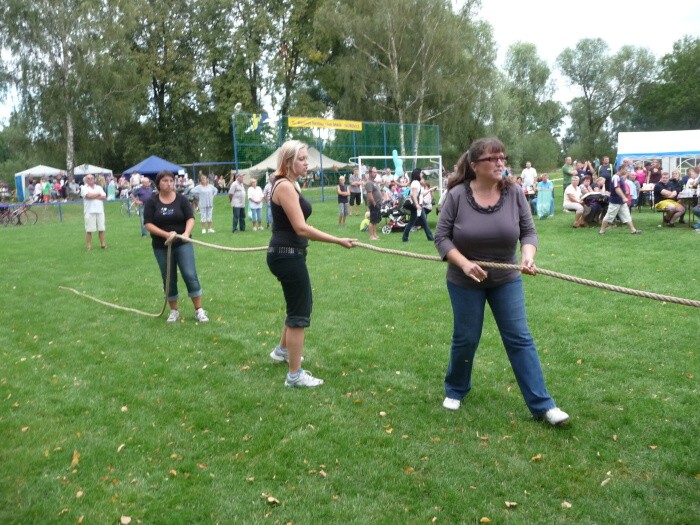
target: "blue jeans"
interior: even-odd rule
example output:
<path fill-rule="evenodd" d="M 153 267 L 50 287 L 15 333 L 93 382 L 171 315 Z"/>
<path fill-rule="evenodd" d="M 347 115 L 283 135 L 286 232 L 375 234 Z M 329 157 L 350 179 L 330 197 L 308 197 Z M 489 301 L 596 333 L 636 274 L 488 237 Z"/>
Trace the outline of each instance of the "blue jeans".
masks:
<path fill-rule="evenodd" d="M 427 220 L 427 215 L 424 209 L 421 213 L 420 218 L 417 214 L 417 210 L 412 210 L 410 215 L 410 219 L 405 228 L 403 234 L 403 240 L 404 242 L 408 241 L 410 231 L 415 224 L 422 226 L 425 232 L 427 239 L 432 241 L 434 238 L 429 227 Z"/>
<path fill-rule="evenodd" d="M 261 222 L 262 218 L 261 219 L 262 213 L 262 208 L 254 208 L 250 208 L 252 222 Z"/>
<path fill-rule="evenodd" d="M 269 203 L 267 203 L 266 206 L 266 222 L 268 228 L 272 222 L 272 214 L 271 207 Z"/>
<path fill-rule="evenodd" d="M 144 224 L 144 206 L 142 203 L 138 208 L 138 212 L 140 220 L 141 231 L 141 235 L 143 236 L 147 236 L 148 232 Z"/>
<path fill-rule="evenodd" d="M 240 231 L 245 231 L 245 207 L 233 207 L 233 216 L 232 231 L 237 231 L 240 226 Z"/>
<path fill-rule="evenodd" d="M 445 392 L 447 397 L 462 400 L 471 389 L 471 378 L 474 357 L 479 344 L 483 325 L 485 305 L 487 300 L 492 311 L 515 376 L 526 404 L 533 416 L 540 417 L 548 410 L 556 406 L 546 388 L 536 347 L 527 323 L 522 280 L 519 276 L 515 281 L 492 288 L 481 289 L 461 287 L 448 281 L 447 286 L 453 308 L 454 322 L 450 360 L 445 379 Z"/>
<path fill-rule="evenodd" d="M 202 290 L 198 278 L 196 270 L 193 244 L 185 242 L 173 247 L 171 255 L 171 268 L 170 283 L 167 300 L 174 301 L 178 299 L 177 276 L 177 268 L 179 268 L 188 291 L 188 296 L 192 298 L 197 297 L 202 295 Z M 162 248 L 154 248 L 154 254 L 159 266 L 161 272 L 164 288 L 165 289 L 166 276 L 167 270 L 167 247 Z"/>

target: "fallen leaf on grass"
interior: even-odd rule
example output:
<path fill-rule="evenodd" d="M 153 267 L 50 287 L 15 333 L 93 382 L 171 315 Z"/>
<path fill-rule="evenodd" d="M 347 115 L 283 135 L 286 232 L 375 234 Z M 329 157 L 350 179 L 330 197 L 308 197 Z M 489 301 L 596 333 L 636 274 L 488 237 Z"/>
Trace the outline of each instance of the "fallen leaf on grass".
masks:
<path fill-rule="evenodd" d="M 572 507 L 572 504 L 567 501 L 563 501 L 561 504 L 561 507 L 564 509 L 568 509 Z"/>
<path fill-rule="evenodd" d="M 81 498 L 84 494 L 85 493 L 81 490 L 76 493 L 76 498 Z"/>
<path fill-rule="evenodd" d="M 128 405 L 127 407 L 126 405 L 121 407 L 121 412 L 124 413 L 128 411 Z"/>
<path fill-rule="evenodd" d="M 121 516 L 120 521 L 120 525 L 129 525 L 131 522 L 131 517 L 127 516 Z"/>
<path fill-rule="evenodd" d="M 610 482 L 611 478 L 607 478 L 605 479 L 601 482 L 601 486 L 605 486 L 606 484 Z"/>
<path fill-rule="evenodd" d="M 27 426 L 21 428 L 21 432 L 25 433 L 29 431 L 29 427 Z"/>
<path fill-rule="evenodd" d="M 123 442 L 117 449 L 117 453 L 120 453 L 122 451 L 125 446 L 125 445 Z"/>
<path fill-rule="evenodd" d="M 414 468 L 410 466 L 404 468 L 404 472 L 407 474 L 412 474 L 414 472 Z"/>
<path fill-rule="evenodd" d="M 240 368 L 240 371 L 245 371 L 250 370 L 250 366 L 249 365 L 245 365 Z"/>
<path fill-rule="evenodd" d="M 197 465 L 200 469 L 207 470 L 208 468 L 207 464 L 199 463 Z"/>
<path fill-rule="evenodd" d="M 512 508 L 517 506 L 517 502 L 507 501 L 505 503 L 506 508 Z"/>
<path fill-rule="evenodd" d="M 327 477 L 327 473 L 323 470 L 320 470 L 318 473 L 320 477 L 325 478 Z"/>
<path fill-rule="evenodd" d="M 649 445 L 649 447 L 650 449 L 655 450 L 657 447 L 657 445 Z"/>
<path fill-rule="evenodd" d="M 169 469 L 169 474 L 173 476 L 174 477 L 176 477 L 178 474 L 176 470 L 172 469 L 170 471 Z"/>
<path fill-rule="evenodd" d="M 273 505 L 278 505 L 281 503 L 278 499 L 271 495 L 263 493 L 261 497 L 265 499 L 268 504 Z"/>
<path fill-rule="evenodd" d="M 541 460 L 543 456 L 542 455 L 541 453 L 532 457 L 531 460 L 532 462 L 536 462 Z"/>
<path fill-rule="evenodd" d="M 73 468 L 77 466 L 79 462 L 80 458 L 80 452 L 78 452 L 77 450 L 73 452 L 72 462 L 71 460 L 70 468 Z"/>
<path fill-rule="evenodd" d="M 479 523 L 486 524 L 491 523 L 491 520 L 487 517 L 482 517 L 479 521 Z"/>

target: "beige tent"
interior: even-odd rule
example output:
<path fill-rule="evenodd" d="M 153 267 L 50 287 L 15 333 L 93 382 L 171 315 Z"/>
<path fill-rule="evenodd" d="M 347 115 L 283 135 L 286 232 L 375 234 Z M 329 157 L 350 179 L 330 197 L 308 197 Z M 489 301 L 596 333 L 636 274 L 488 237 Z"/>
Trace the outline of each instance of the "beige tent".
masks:
<path fill-rule="evenodd" d="M 330 170 L 347 166 L 348 162 L 341 162 L 321 154 L 316 148 L 310 147 L 308 149 L 309 171 Z M 245 170 L 239 170 L 239 173 L 247 177 L 253 176 L 258 174 L 276 170 L 278 161 L 279 149 L 263 161 Z"/>

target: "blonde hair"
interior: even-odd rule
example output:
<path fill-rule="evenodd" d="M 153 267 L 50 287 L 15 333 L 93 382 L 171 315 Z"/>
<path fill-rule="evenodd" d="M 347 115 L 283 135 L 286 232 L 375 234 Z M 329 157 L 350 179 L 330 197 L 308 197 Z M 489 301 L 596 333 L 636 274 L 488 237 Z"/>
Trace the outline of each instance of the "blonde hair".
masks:
<path fill-rule="evenodd" d="M 287 177 L 291 172 L 294 160 L 298 157 L 300 150 L 309 147 L 304 143 L 297 140 L 289 140 L 280 147 L 278 159 L 277 169 L 274 174 L 275 177 Z"/>

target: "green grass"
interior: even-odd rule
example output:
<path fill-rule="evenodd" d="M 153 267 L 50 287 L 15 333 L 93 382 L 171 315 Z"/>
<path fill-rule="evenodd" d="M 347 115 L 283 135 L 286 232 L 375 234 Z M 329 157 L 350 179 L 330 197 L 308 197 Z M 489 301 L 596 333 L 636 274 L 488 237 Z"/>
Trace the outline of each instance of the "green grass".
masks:
<path fill-rule="evenodd" d="M 698 309 L 606 292 L 545 277 L 524 277 L 530 323 L 539 348 L 548 387 L 561 407 L 572 415 L 572 425 L 563 431 L 530 420 L 490 314 L 487 319 L 474 373 L 474 387 L 461 410 L 452 414 L 441 407 L 451 331 L 451 311 L 441 264 L 312 242 L 308 260 L 315 296 L 313 324 L 307 332 L 306 367 L 327 382 L 315 391 L 283 388 L 285 367 L 271 363 L 267 355 L 278 339 L 285 311 L 280 287 L 265 265 L 264 252 L 234 253 L 195 247 L 210 324 L 195 324 L 190 300 L 181 299 L 184 321 L 175 325 L 105 307 L 57 288 L 65 285 L 121 305 L 157 313 L 162 303 L 160 276 L 148 241 L 140 238 L 137 220 L 121 217 L 117 203 L 107 203 L 107 249 L 86 253 L 80 206 L 64 206 L 62 223 L 49 210 L 36 226 L 0 229 L 2 272 L 0 402 L 0 523 L 115 523 L 127 515 L 136 523 L 432 523 L 477 523 L 486 516 L 494 523 L 673 523 L 698 523 L 700 483 L 698 392 Z M 596 229 L 572 230 L 572 214 L 536 222 L 540 238 L 539 267 L 641 290 L 698 299 L 697 254 L 700 237 L 688 228 L 659 229 L 660 215 L 646 210 L 632 216 L 644 235 L 633 236 L 619 226 L 601 237 Z M 214 216 L 216 235 L 195 237 L 228 246 L 265 246 L 267 232 L 232 234 L 226 198 L 218 199 Z M 434 247 L 418 232 L 404 246 L 399 233 L 384 235 L 377 245 L 435 255 Z M 311 222 L 329 232 L 338 233 L 336 204 L 315 202 Z M 359 219 L 353 216 L 342 233 L 354 237 Z M 280 504 L 269 504 L 263 495 L 276 497 Z"/>

